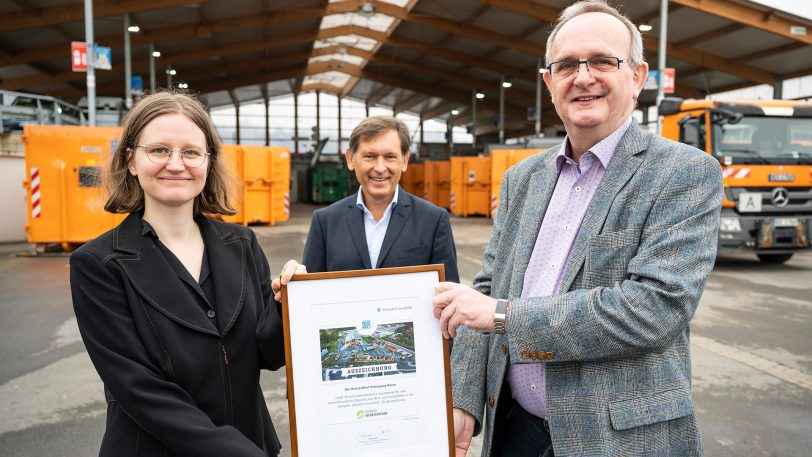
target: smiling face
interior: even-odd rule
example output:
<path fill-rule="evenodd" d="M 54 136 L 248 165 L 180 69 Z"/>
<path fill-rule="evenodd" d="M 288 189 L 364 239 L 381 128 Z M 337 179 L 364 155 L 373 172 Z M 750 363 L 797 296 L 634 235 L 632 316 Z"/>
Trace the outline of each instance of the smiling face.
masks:
<path fill-rule="evenodd" d="M 644 83 L 648 68 L 645 62 L 632 69 L 629 64 L 631 40 L 628 30 L 620 20 L 607 14 L 592 12 L 579 15 L 565 23 L 558 32 L 552 46 L 552 61 L 571 60 L 584 60 L 596 57 L 618 57 L 624 61 L 617 70 L 602 72 L 581 65 L 576 73 L 567 77 L 559 77 L 545 73 L 544 78 L 556 109 L 571 137 L 585 137 L 594 140 L 593 145 L 610 134 L 629 117 Z"/>
<path fill-rule="evenodd" d="M 402 154 L 400 139 L 397 130 L 390 130 L 382 134 L 374 136 L 365 141 L 360 141 L 354 154 L 348 149 L 345 154 L 349 170 L 354 171 L 362 189 L 365 203 L 368 207 L 372 205 L 388 204 L 393 198 L 402 173 L 407 169 L 409 154 Z"/>
<path fill-rule="evenodd" d="M 178 151 L 172 152 L 169 161 L 164 164 L 155 163 L 149 159 L 144 148 L 132 148 L 127 151 L 130 157 L 128 170 L 137 179 L 144 192 L 144 207 L 145 213 L 168 208 L 192 208 L 196 196 L 201 193 L 205 185 L 209 163 L 208 158 L 200 167 L 189 167 L 185 165 Z M 182 113 L 160 115 L 148 123 L 142 130 L 135 145 L 144 145 L 161 144 L 173 149 L 182 150 L 193 148 L 206 150 L 206 142 L 205 133 L 190 119 Z"/>

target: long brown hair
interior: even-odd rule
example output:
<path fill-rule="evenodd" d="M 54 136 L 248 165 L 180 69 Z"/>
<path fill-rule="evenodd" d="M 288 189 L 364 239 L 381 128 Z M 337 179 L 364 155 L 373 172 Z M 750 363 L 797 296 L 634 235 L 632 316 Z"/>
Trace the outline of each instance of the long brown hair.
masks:
<path fill-rule="evenodd" d="M 142 210 L 144 206 L 144 193 L 136 177 L 130 174 L 128 170 L 132 156 L 127 150 L 133 150 L 142 131 L 147 124 L 161 115 L 181 113 L 194 122 L 204 134 L 206 139 L 208 173 L 203 191 L 194 198 L 194 215 L 204 213 L 230 215 L 237 214 L 233 206 L 235 182 L 222 160 L 220 140 L 213 123 L 204 105 L 196 98 L 186 93 L 171 91 L 162 91 L 150 94 L 142 98 L 125 117 L 122 122 L 122 137 L 102 178 L 109 195 L 104 207 L 106 211 L 113 213 L 130 213 Z"/>

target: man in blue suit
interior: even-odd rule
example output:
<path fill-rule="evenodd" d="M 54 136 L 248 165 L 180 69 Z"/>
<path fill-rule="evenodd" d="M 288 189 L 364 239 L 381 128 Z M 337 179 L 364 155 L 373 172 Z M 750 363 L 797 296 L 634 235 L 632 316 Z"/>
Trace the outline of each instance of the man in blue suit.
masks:
<path fill-rule="evenodd" d="M 354 171 L 360 185 L 358 193 L 314 212 L 304 251 L 303 262 L 309 272 L 337 271 L 433 264 L 444 264 L 446 281 L 459 282 L 454 241 L 447 212 L 422 199 L 405 192 L 399 185 L 400 175 L 406 170 L 409 158 L 410 138 L 407 126 L 395 117 L 385 116 L 373 116 L 365 119 L 353 130 L 345 156 L 349 169 Z"/>
<path fill-rule="evenodd" d="M 594 456 L 695 456 L 704 453 L 692 399 L 689 326 L 714 263 L 722 195 L 720 164 L 704 152 L 643 131 L 631 116 L 649 69 L 642 56 L 642 39 L 634 24 L 603 1 L 592 0 L 576 3 L 563 11 L 547 42 L 545 83 L 568 134 L 563 144 L 515 165 L 505 176 L 493 232 L 473 288 L 443 282 L 436 288 L 435 313 L 445 336 L 456 337 L 452 360 L 452 383 L 457 456 L 465 455 L 472 436 L 485 429 L 483 457 Z"/>

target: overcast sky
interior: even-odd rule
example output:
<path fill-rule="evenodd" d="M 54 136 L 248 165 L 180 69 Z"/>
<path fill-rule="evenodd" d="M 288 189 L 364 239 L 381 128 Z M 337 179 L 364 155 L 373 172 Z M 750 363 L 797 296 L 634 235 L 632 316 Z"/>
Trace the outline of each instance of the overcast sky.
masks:
<path fill-rule="evenodd" d="M 783 10 L 793 14 L 807 19 L 812 20 L 812 2 L 805 0 L 751 0 L 751 1 L 769 6 L 774 8 Z"/>

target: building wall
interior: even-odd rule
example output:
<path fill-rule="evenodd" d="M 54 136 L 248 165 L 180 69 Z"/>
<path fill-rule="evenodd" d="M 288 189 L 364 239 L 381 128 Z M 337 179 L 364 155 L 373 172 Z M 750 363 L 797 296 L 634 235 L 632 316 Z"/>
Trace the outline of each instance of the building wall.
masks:
<path fill-rule="evenodd" d="M 0 214 L 2 218 L 0 222 L 0 243 L 26 241 L 25 227 L 26 223 L 26 192 L 22 185 L 26 177 L 25 172 L 25 161 L 23 155 L 0 154 L 0 196 Z"/>

